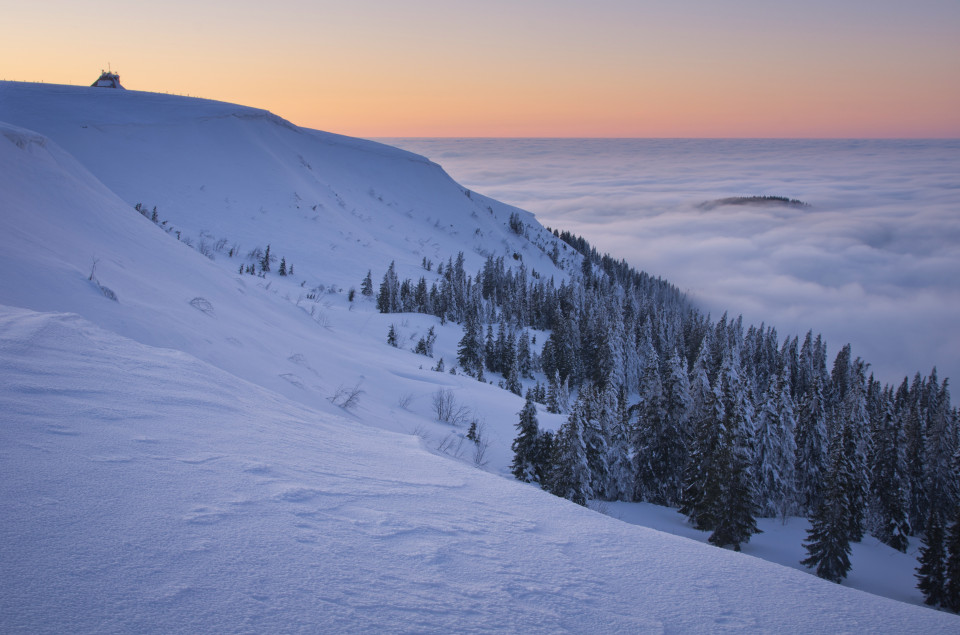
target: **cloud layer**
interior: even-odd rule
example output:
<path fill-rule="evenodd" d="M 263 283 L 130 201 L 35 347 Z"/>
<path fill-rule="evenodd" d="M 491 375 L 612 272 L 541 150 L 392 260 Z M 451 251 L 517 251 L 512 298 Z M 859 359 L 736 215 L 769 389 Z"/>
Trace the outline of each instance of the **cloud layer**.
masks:
<path fill-rule="evenodd" d="M 544 224 L 582 235 L 598 248 L 675 284 L 716 317 L 724 311 L 777 327 L 781 337 L 813 330 L 826 336 L 831 356 L 848 341 L 882 381 L 895 382 L 917 371 L 926 374 L 935 364 L 941 376 L 960 378 L 960 141 L 847 140 L 403 140 L 389 142 L 431 157 L 466 187 L 534 212 Z M 706 211 L 697 204 L 725 197 L 762 195 L 794 198 L 810 203 L 810 207 L 719 206 Z"/>

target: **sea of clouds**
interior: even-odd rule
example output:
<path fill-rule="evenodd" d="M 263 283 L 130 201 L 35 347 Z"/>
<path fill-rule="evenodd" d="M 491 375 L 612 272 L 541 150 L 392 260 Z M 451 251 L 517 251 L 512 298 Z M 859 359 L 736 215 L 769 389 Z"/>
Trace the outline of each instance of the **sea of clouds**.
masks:
<path fill-rule="evenodd" d="M 676 285 L 716 318 L 725 311 L 743 315 L 746 323 L 774 325 L 780 336 L 823 333 L 832 357 L 845 342 L 868 363 L 879 380 L 893 383 L 936 366 L 941 377 L 960 379 L 960 140 L 692 140 L 390 139 L 389 143 L 429 156 L 466 187 L 535 213 L 543 224 L 581 234 L 597 248 Z M 807 202 L 809 207 L 759 206 L 719 206 L 704 210 L 700 203 L 733 196 L 782 196 Z"/>

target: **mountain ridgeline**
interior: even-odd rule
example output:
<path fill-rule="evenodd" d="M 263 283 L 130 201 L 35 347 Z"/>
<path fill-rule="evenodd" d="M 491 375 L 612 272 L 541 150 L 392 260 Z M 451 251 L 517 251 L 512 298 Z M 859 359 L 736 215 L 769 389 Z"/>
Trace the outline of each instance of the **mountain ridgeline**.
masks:
<path fill-rule="evenodd" d="M 643 501 L 680 508 L 697 528 L 711 531 L 710 542 L 738 549 L 756 530 L 755 518 L 800 515 L 812 518 L 806 563 L 822 576 L 839 582 L 850 568 L 842 555 L 867 532 L 896 549 L 906 552 L 909 535 L 929 535 L 927 527 L 951 522 L 958 503 L 958 412 L 951 404 L 947 380 L 918 374 L 896 386 L 882 385 L 847 344 L 829 361 L 826 342 L 812 333 L 780 340 L 775 327 L 743 325 L 741 318 L 705 316 L 674 286 L 600 253 L 581 237 L 554 230 L 553 234 L 581 256 L 579 270 L 558 285 L 518 266 L 509 269 L 502 258 L 490 258 L 472 278 L 463 269 L 463 254 L 438 266 L 439 282 L 398 280 L 392 268 L 385 274 L 377 297 L 381 312 L 421 312 L 463 324 L 456 371 L 482 380 L 495 373 L 501 386 L 520 395 L 525 379 L 527 404 L 520 416 L 512 469 L 515 476 L 583 505 L 590 498 L 612 501 Z M 533 401 L 569 418 L 556 434 L 538 429 Z M 539 350 L 535 345 L 537 331 L 549 333 Z M 530 381 L 545 375 L 548 384 Z"/>

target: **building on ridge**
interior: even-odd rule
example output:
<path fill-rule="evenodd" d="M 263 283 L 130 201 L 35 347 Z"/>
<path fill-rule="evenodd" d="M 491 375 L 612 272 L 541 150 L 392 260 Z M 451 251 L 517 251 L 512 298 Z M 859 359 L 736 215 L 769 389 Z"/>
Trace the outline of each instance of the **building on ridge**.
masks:
<path fill-rule="evenodd" d="M 115 74 L 110 71 L 102 71 L 101 76 L 90 86 L 95 87 L 102 87 L 124 89 L 124 88 L 120 83 L 120 78 L 118 74 Z"/>

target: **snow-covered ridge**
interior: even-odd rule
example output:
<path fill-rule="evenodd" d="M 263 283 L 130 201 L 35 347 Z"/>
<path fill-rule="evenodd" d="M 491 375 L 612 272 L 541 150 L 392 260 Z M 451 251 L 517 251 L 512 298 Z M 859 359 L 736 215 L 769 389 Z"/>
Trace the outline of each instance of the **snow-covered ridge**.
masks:
<path fill-rule="evenodd" d="M 465 191 L 435 164 L 418 155 L 381 144 L 297 127 L 265 111 L 201 99 L 91 88 L 0 82 L 0 120 L 36 131 L 56 141 L 129 205 L 157 206 L 159 215 L 198 241 L 200 233 L 221 235 L 249 251 L 252 241 L 272 242 L 307 274 L 320 276 L 320 271 L 311 270 L 318 246 L 335 250 L 349 273 L 336 280 L 339 285 L 357 284 L 368 267 L 381 272 L 395 259 L 403 276 L 412 275 L 423 256 L 438 261 L 465 250 L 469 271 L 478 269 L 488 251 L 500 255 L 523 254 L 527 267 L 560 276 L 544 253 L 506 231 L 507 217 L 516 209 Z M 323 258 L 323 274 L 331 283 L 329 263 Z M 522 212 L 529 223 L 538 228 L 531 214 Z M 277 244 L 288 236 L 295 237 L 289 244 Z"/>
<path fill-rule="evenodd" d="M 379 315 L 368 299 L 346 299 L 369 268 L 378 276 L 393 259 L 403 275 L 436 277 L 419 265 L 465 252 L 468 271 L 475 271 L 488 255 L 502 256 L 547 276 L 563 277 L 537 244 L 549 239 L 530 215 L 467 191 L 427 160 L 377 144 L 281 125 L 253 108 L 130 91 L 122 102 L 93 94 L 97 89 L 0 83 L 0 155 L 0 306 L 0 541 L 0 630 L 41 632 L 204 631 L 470 632 L 475 631 L 711 631 L 955 631 L 954 617 L 871 596 L 762 561 L 615 521 L 496 474 L 506 472 L 520 399 L 495 387 L 430 369 L 440 356 L 452 361 L 461 329 L 424 315 Z M 440 456 L 464 431 L 436 421 L 429 401 L 439 388 L 450 389 L 486 427 L 491 446 L 482 469 Z M 268 245 L 297 269 L 292 277 L 239 275 L 248 250 Z M 411 343 L 433 325 L 438 335 L 434 360 L 410 353 Z M 238 243 L 239 256 L 199 253 L 199 241 Z M 356 408 L 339 408 L 337 390 L 357 386 L 363 391 Z M 507 229 L 509 214 L 522 214 L 530 239 Z M 159 209 L 157 224 L 132 210 L 137 202 Z M 391 325 L 401 333 L 400 349 L 384 343 Z"/>

